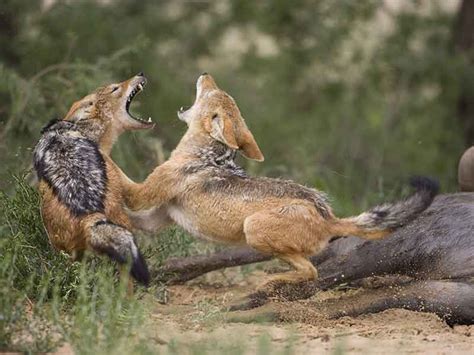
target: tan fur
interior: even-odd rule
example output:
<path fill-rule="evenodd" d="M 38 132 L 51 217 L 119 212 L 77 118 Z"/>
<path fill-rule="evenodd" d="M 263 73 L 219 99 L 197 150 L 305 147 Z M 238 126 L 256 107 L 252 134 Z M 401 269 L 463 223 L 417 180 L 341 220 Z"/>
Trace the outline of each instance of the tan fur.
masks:
<path fill-rule="evenodd" d="M 196 101 L 189 110 L 179 112 L 179 117 L 188 124 L 188 129 L 168 161 L 155 169 L 142 184 L 135 184 L 123 177 L 126 187 L 125 192 L 128 206 L 133 210 L 155 209 L 143 213 L 148 217 L 167 223 L 171 220 L 180 225 L 195 236 L 226 243 L 247 244 L 261 252 L 271 254 L 291 264 L 297 271 L 275 276 L 271 280 L 293 282 L 317 278 L 317 271 L 307 258 L 324 248 L 331 236 L 357 234 L 376 240 L 388 234 L 389 230 L 369 232 L 357 227 L 354 221 L 336 218 L 322 196 L 316 191 L 291 182 L 266 178 L 237 178 L 233 176 L 221 176 L 218 168 L 212 167 L 199 169 L 204 152 L 210 147 L 216 147 L 225 153 L 226 149 L 239 150 L 245 157 L 262 161 L 263 156 L 252 134 L 247 127 L 235 102 L 230 96 L 218 88 L 211 76 L 205 74 L 198 79 Z M 135 221 L 144 220 L 143 215 Z"/>

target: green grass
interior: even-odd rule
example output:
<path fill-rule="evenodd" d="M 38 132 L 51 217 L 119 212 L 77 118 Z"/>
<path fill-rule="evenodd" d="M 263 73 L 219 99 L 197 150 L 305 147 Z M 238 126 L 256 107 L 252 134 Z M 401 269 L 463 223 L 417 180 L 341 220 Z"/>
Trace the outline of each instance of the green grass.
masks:
<path fill-rule="evenodd" d="M 88 257 L 82 262 L 72 262 L 66 254 L 52 250 L 43 228 L 39 210 L 39 196 L 35 189 L 26 183 L 25 175 L 14 177 L 16 188 L 13 195 L 0 194 L 1 221 L 0 241 L 0 349 L 27 352 L 39 352 L 52 351 L 66 341 L 79 353 L 112 353 L 114 349 L 129 348 L 140 343 L 129 340 L 136 338 L 135 333 L 141 324 L 144 310 L 140 303 L 135 299 L 127 299 L 125 291 L 125 281 L 119 281 L 113 265 L 104 258 Z"/>

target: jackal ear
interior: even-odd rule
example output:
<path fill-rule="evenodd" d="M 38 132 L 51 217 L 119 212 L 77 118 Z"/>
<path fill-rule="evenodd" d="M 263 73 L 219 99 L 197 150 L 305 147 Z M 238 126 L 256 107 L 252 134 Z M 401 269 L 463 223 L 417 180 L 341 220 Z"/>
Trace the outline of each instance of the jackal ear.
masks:
<path fill-rule="evenodd" d="M 65 120 L 76 123 L 80 121 L 85 117 L 79 113 L 76 112 L 72 114 L 67 116 L 65 119 Z"/>
<path fill-rule="evenodd" d="M 73 104 L 68 112 L 64 118 L 64 119 L 72 122 L 76 122 L 80 120 L 81 118 L 80 111 L 80 102 L 78 101 Z"/>
<path fill-rule="evenodd" d="M 227 119 L 223 119 L 223 118 L 216 114 L 211 118 L 211 126 L 210 135 L 215 139 L 225 144 L 231 148 L 235 150 L 239 149 L 239 147 L 231 121 Z"/>
<path fill-rule="evenodd" d="M 259 148 L 252 134 L 243 121 L 236 129 L 230 119 L 225 119 L 216 114 L 211 118 L 211 126 L 210 135 L 215 139 L 225 144 L 232 149 L 240 151 L 243 156 L 249 159 L 255 160 L 260 162 L 264 160 L 264 157 Z"/>
<path fill-rule="evenodd" d="M 83 99 L 74 103 L 71 107 L 64 119 L 73 122 L 77 122 L 83 119 L 90 117 L 94 104 L 94 102 L 92 99 L 88 100 Z"/>
<path fill-rule="evenodd" d="M 65 120 L 67 120 L 73 122 L 77 122 L 81 120 L 85 117 L 85 108 L 83 107 L 82 106 L 80 102 L 78 102 L 74 104 L 73 105 L 67 114 L 66 113 Z"/>
<path fill-rule="evenodd" d="M 249 129 L 245 126 L 244 129 L 240 132 L 239 137 L 239 146 L 241 150 L 242 155 L 249 159 L 255 160 L 260 162 L 264 161 L 264 157 L 253 136 Z"/>

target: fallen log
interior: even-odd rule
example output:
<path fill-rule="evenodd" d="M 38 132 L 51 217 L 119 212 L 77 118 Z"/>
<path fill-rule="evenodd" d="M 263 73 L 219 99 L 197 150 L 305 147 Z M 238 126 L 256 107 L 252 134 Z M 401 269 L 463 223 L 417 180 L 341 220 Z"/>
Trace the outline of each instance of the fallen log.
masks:
<path fill-rule="evenodd" d="M 237 248 L 223 250 L 210 255 L 199 255 L 182 258 L 172 258 L 168 260 L 164 264 L 155 275 L 155 281 L 170 284 L 178 284 L 195 278 L 209 272 L 223 268 L 248 264 L 269 260 L 273 257 L 262 254 L 248 247 L 239 247 Z"/>

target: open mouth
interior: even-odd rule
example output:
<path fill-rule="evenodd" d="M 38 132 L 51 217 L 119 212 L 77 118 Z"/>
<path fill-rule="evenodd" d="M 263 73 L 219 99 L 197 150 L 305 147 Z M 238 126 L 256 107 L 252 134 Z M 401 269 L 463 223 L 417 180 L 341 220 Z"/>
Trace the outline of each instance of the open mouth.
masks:
<path fill-rule="evenodd" d="M 190 108 L 185 108 L 182 106 L 181 106 L 178 112 L 179 113 L 181 114 L 188 110 Z"/>
<path fill-rule="evenodd" d="M 190 109 L 190 107 L 184 108 L 186 107 L 181 106 L 177 113 L 179 119 L 181 120 L 185 120 L 184 114 Z"/>
<path fill-rule="evenodd" d="M 140 93 L 144 88 L 146 84 L 146 79 L 143 79 L 134 87 L 127 98 L 127 100 L 125 106 L 126 111 L 129 116 L 136 121 L 137 121 L 143 124 L 153 124 L 150 116 L 148 119 L 143 119 L 135 115 L 130 112 L 130 106 L 132 101 L 138 93 Z"/>

